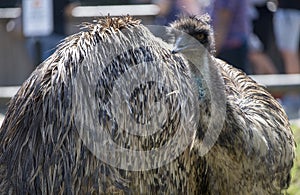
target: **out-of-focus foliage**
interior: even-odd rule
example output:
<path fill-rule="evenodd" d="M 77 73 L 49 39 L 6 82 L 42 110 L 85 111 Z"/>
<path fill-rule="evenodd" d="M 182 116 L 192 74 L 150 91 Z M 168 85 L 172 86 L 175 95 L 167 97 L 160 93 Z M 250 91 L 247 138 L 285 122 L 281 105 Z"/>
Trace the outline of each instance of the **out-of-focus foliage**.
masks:
<path fill-rule="evenodd" d="M 287 194 L 292 195 L 300 195 L 300 125 L 292 125 L 292 127 L 294 134 L 295 139 L 297 144 L 296 153 L 296 157 L 293 168 L 292 169 L 291 174 L 292 172 L 292 177 L 291 184 L 288 190 L 287 189 Z"/>

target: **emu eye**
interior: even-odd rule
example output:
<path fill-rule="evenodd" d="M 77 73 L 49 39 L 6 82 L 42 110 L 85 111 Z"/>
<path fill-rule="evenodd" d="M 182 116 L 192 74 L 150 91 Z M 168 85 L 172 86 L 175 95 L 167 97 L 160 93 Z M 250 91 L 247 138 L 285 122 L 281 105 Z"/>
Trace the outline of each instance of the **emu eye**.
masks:
<path fill-rule="evenodd" d="M 195 37 L 197 40 L 201 40 L 205 39 L 205 35 L 201 33 L 202 34 L 196 34 Z"/>

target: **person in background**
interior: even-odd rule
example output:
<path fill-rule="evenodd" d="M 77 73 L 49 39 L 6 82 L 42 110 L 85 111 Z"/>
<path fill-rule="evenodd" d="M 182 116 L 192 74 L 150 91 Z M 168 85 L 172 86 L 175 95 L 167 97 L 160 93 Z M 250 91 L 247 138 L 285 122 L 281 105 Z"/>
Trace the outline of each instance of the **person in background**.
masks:
<path fill-rule="evenodd" d="M 299 52 L 299 47 L 300 25 L 300 4 L 299 0 L 278 0 L 278 9 L 275 13 L 274 18 L 274 27 L 275 35 L 277 46 L 282 56 L 283 61 L 285 69 L 285 72 L 289 74 L 294 73 L 300 73 Z"/>
<path fill-rule="evenodd" d="M 156 18 L 154 22 L 155 24 L 160 25 L 167 25 L 179 18 L 181 14 L 192 15 L 199 15 L 201 12 L 201 1 L 195 0 L 154 0 L 151 2 L 157 5 L 158 5 L 160 9 L 160 13 L 159 14 Z"/>
<path fill-rule="evenodd" d="M 248 73 L 247 65 L 248 43 L 249 30 L 250 26 L 250 21 L 248 11 L 248 0 L 214 0 L 208 8 L 207 10 L 212 19 L 212 23 L 214 30 L 216 46 L 216 51 L 217 57 L 226 61 L 230 64 Z"/>
<path fill-rule="evenodd" d="M 266 49 L 264 44 L 261 40 L 259 36 L 260 35 L 257 35 L 253 25 L 255 20 L 256 20 L 260 17 L 260 13 L 257 9 L 256 5 L 267 4 L 266 0 L 249 0 L 249 13 L 251 21 L 250 22 L 250 33 L 248 39 L 248 48 L 249 46 L 248 57 L 250 66 L 252 66 L 248 68 L 251 70 L 251 74 L 274 74 L 278 73 L 277 67 L 275 65 L 266 52 Z"/>
<path fill-rule="evenodd" d="M 262 43 L 261 42 L 257 36 L 253 33 L 251 33 L 249 37 L 249 42 L 248 40 L 249 47 L 248 58 L 251 65 L 251 74 L 274 74 L 278 73 L 278 71 L 276 67 L 272 61 L 266 53 L 264 52 Z"/>
<path fill-rule="evenodd" d="M 274 33 L 273 22 L 274 13 L 277 8 L 275 7 L 277 7 L 276 3 L 272 0 L 252 0 L 252 5 L 254 6 L 255 14 L 252 20 L 253 30 L 254 34 L 257 35 L 263 46 L 263 51 L 269 55 L 270 56 L 272 56 L 272 59 L 276 65 L 277 69 L 278 67 L 279 72 L 282 72 L 282 68 L 279 63 L 280 59 L 278 54 L 278 50 L 276 49 Z"/>
<path fill-rule="evenodd" d="M 299 46 L 300 24 L 300 4 L 299 0 L 279 0 L 278 9 L 275 13 L 274 18 L 274 29 L 277 46 L 282 56 L 283 62 L 285 69 L 285 73 L 290 74 L 300 74 L 299 53 Z M 294 91 L 290 91 L 281 98 L 282 104 L 288 115 L 290 119 L 300 118 L 300 94 Z"/>

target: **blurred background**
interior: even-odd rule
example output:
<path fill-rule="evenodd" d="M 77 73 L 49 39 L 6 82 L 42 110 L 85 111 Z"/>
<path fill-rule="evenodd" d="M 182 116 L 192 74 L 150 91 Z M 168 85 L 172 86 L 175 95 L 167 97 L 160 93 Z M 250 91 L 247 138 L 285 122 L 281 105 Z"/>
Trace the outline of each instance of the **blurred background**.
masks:
<path fill-rule="evenodd" d="M 300 116 L 300 75 L 299 52 L 300 14 L 300 0 L 0 0 L 0 125 L 10 98 L 15 94 L 19 87 L 39 64 L 53 53 L 55 47 L 63 38 L 80 30 L 79 25 L 83 22 L 91 22 L 95 19 L 106 15 L 117 16 L 129 14 L 142 20 L 143 24 L 167 25 L 176 19 L 182 14 L 197 15 L 208 13 L 212 20 L 216 43 L 216 56 L 243 70 L 260 83 L 266 86 L 270 93 L 280 101 L 292 122 L 296 138 L 300 142 L 299 120 Z M 290 194 L 300 194 L 300 180 L 294 179 Z M 300 172 L 293 171 L 296 178 L 300 178 Z M 298 164 L 296 169 L 300 169 L 300 163 L 298 158 Z"/>

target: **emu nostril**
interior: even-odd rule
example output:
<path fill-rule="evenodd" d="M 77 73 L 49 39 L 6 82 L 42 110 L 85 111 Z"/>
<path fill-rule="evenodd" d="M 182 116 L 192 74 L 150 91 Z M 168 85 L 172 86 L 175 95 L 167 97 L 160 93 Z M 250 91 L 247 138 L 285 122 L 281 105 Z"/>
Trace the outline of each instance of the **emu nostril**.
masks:
<path fill-rule="evenodd" d="M 171 53 L 174 54 L 179 53 L 177 51 L 173 49 L 172 51 L 171 49 Z"/>

